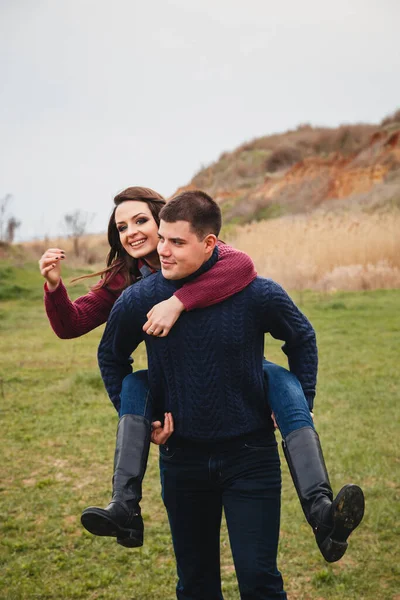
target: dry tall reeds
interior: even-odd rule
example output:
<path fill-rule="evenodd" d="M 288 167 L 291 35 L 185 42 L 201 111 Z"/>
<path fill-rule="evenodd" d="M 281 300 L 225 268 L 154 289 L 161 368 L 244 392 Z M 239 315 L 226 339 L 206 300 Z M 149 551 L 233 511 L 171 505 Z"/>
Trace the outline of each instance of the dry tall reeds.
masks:
<path fill-rule="evenodd" d="M 226 241 L 246 252 L 253 258 L 259 275 L 272 278 L 289 290 L 313 289 L 326 291 L 389 288 L 400 288 L 400 210 L 395 208 L 391 211 L 369 213 L 360 211 L 324 212 L 320 210 L 309 214 L 288 216 L 253 223 L 234 229 Z M 77 259 L 73 257 L 71 240 L 62 238 L 24 243 L 25 257 L 37 260 L 47 247 L 55 246 L 63 248 L 67 254 L 68 262 L 71 266 L 88 267 L 88 272 L 103 268 L 109 248 L 105 234 L 83 235 L 82 244 L 82 256 Z"/>
<path fill-rule="evenodd" d="M 349 213 L 338 214 L 317 212 L 307 215 L 299 215 L 258 222 L 237 229 L 232 240 L 233 245 L 249 254 L 255 262 L 259 275 L 272 278 L 288 289 L 313 289 L 329 291 L 337 289 L 353 290 L 400 287 L 400 211 L 385 214 Z"/>

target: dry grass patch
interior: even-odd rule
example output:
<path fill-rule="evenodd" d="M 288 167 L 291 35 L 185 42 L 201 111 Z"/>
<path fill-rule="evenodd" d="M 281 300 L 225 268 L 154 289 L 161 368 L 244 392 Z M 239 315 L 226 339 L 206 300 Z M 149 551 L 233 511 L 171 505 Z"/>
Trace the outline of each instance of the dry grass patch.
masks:
<path fill-rule="evenodd" d="M 389 213 L 375 214 L 361 213 L 332 213 L 316 212 L 309 215 L 286 216 L 276 219 L 254 223 L 237 229 L 232 241 L 236 247 L 248 253 L 253 259 L 259 274 L 273 279 L 290 289 L 313 289 L 331 291 L 336 289 L 351 290 L 389 288 L 400 288 L 400 210 Z"/>
<path fill-rule="evenodd" d="M 60 236 L 27 242 L 25 242 L 21 245 L 24 249 L 24 261 L 27 257 L 39 260 L 42 254 L 49 248 L 59 248 L 65 251 L 70 266 L 89 265 L 95 268 L 99 265 L 99 269 L 104 266 L 109 249 L 106 232 L 98 234 L 86 234 L 81 237 L 79 242 L 80 254 L 77 258 L 74 253 L 74 239 L 71 237 Z"/>

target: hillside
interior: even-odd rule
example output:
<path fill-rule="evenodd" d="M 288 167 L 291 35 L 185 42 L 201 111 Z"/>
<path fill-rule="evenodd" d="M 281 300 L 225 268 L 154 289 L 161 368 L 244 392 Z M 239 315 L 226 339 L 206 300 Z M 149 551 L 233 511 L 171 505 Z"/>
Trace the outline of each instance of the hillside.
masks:
<path fill-rule="evenodd" d="M 225 222 L 241 224 L 284 215 L 308 212 L 319 206 L 344 202 L 373 209 L 386 204 L 400 204 L 400 110 L 377 125 L 361 124 L 340 126 L 334 129 L 301 125 L 295 130 L 280 134 L 262 137 L 242 145 L 231 152 L 224 152 L 218 160 L 195 175 L 189 184 L 178 190 L 200 188 L 211 194 L 219 203 L 223 212 Z"/>

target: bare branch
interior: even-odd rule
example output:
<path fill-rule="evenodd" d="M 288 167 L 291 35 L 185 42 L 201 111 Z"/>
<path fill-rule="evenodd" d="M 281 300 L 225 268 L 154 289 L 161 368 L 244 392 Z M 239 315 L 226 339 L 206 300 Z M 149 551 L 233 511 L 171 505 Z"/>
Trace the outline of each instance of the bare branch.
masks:
<path fill-rule="evenodd" d="M 69 235 L 73 238 L 74 250 L 75 256 L 79 257 L 80 253 L 80 242 L 81 238 L 86 232 L 87 227 L 89 223 L 90 223 L 94 216 L 93 214 L 85 213 L 79 210 L 77 210 L 72 213 L 64 215 L 64 219 L 67 229 Z"/>
<path fill-rule="evenodd" d="M 12 194 L 6 194 L 0 201 L 0 241 L 7 241 L 5 240 L 6 222 L 6 215 L 7 207 L 12 198 Z"/>

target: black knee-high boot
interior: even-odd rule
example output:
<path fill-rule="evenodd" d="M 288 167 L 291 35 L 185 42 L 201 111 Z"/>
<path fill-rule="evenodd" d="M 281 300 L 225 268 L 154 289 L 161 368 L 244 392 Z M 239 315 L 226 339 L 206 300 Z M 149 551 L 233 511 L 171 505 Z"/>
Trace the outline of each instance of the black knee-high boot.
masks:
<path fill-rule="evenodd" d="M 150 423 L 143 417 L 136 415 L 126 414 L 119 421 L 116 439 L 116 446 L 114 464 L 113 487 L 112 500 L 105 509 L 90 507 L 84 510 L 81 517 L 82 524 L 88 531 L 95 535 L 117 537 L 117 542 L 126 547 L 138 547 L 143 545 L 143 521 L 141 515 L 139 503 L 142 496 L 142 482 L 146 468 L 150 442 Z"/>
<path fill-rule="evenodd" d="M 346 551 L 348 545 L 346 540 L 362 520 L 364 512 L 364 496 L 360 487 L 353 484 L 344 486 L 333 501 L 333 494 L 324 460 L 318 435 L 312 427 L 304 427 L 289 434 L 282 443 L 284 452 L 306 519 L 313 529 L 319 549 L 327 562 L 334 562 L 340 559 Z"/>

